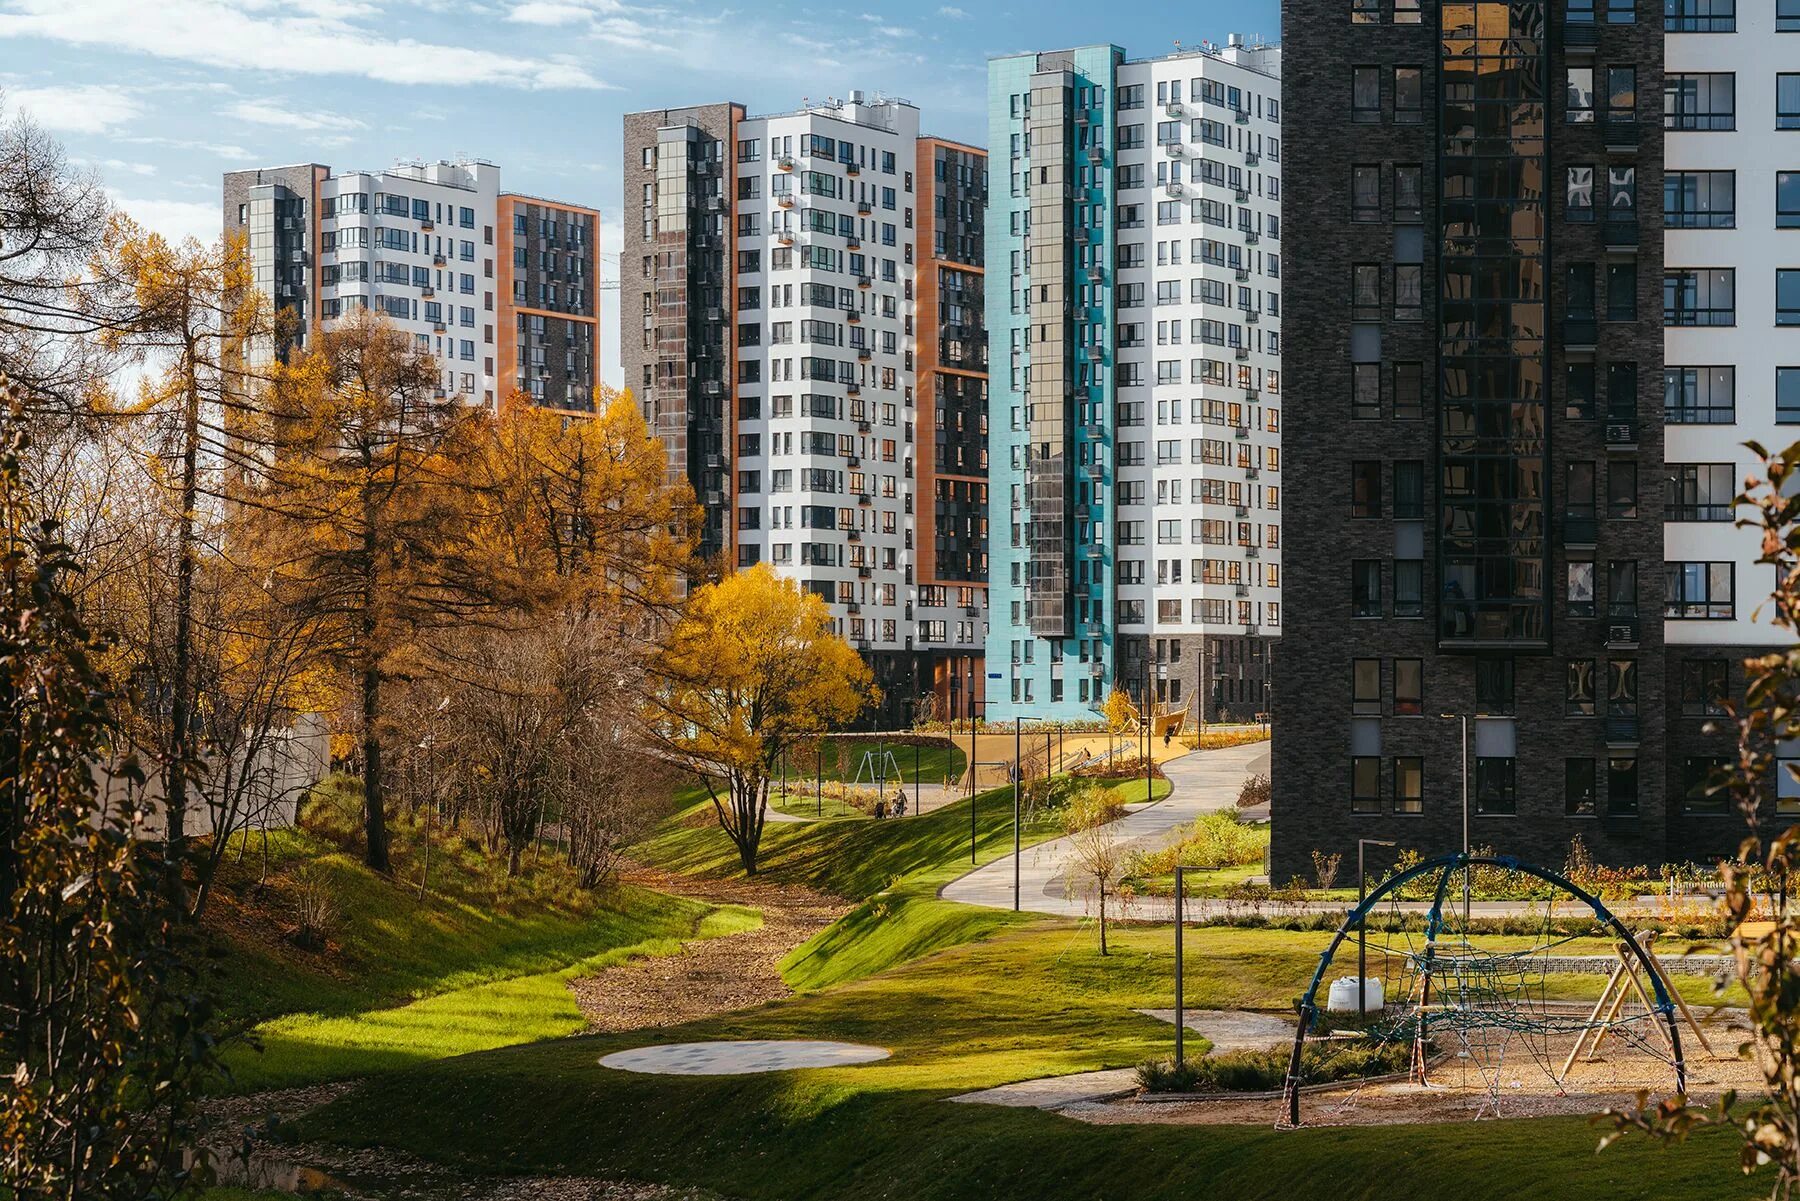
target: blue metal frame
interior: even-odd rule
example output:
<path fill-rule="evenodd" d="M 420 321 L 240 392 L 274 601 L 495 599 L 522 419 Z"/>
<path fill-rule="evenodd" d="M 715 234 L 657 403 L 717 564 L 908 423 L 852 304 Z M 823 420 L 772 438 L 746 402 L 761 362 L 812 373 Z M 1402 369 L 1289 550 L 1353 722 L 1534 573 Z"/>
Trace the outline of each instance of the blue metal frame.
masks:
<path fill-rule="evenodd" d="M 1442 872 L 1427 919 L 1424 969 L 1428 978 L 1442 921 L 1443 904 L 1452 873 L 1458 869 L 1487 865 L 1529 874 L 1563 890 L 1587 905 L 1602 926 L 1611 928 L 1629 948 L 1649 977 L 1655 998 L 1654 1010 L 1663 1017 L 1673 1050 L 1677 1092 L 1685 1092 L 1685 1068 L 1673 1002 L 1658 971 L 1631 932 L 1607 908 L 1601 900 L 1555 872 L 1507 855 L 1478 855 L 1460 852 L 1427 860 L 1385 880 L 1359 904 L 1351 908 L 1320 961 L 1299 1006 L 1299 1018 L 1284 1091 L 1289 1123 L 1299 1126 L 1300 1064 L 1305 1038 L 1317 1014 L 1316 997 L 1328 967 L 1350 932 L 1360 927 L 1375 904 L 1406 883 L 1437 870 Z M 1417 1036 L 1421 1044 L 1424 1038 L 1424 1019 Z"/>

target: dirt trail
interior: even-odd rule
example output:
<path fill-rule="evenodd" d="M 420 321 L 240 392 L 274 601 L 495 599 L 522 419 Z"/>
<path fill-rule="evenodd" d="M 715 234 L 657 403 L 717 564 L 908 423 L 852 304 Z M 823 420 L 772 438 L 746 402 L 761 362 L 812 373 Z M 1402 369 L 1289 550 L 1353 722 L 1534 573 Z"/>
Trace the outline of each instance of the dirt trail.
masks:
<path fill-rule="evenodd" d="M 852 908 L 837 898 L 799 887 L 754 880 L 703 879 L 641 868 L 626 873 L 626 881 L 651 889 L 711 902 L 746 905 L 762 911 L 764 924 L 758 929 L 724 937 L 688 941 L 681 955 L 631 961 L 571 983 L 578 1004 L 592 1030 L 608 1032 L 675 1025 L 713 1015 L 757 1006 L 791 995 L 780 975 L 779 964 L 788 953 Z"/>

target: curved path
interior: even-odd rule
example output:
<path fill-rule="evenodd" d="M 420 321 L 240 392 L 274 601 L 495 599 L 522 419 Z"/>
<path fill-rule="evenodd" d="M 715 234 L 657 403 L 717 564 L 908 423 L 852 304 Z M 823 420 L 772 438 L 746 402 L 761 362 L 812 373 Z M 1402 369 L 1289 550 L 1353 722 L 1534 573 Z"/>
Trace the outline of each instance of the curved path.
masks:
<path fill-rule="evenodd" d="M 1172 784 L 1170 795 L 1158 803 L 1136 806 L 1115 824 L 1119 836 L 1130 846 L 1159 845 L 1172 831 L 1205 813 L 1234 807 L 1245 776 L 1268 770 L 1269 748 L 1267 741 L 1236 747 L 1192 753 L 1163 763 L 1161 768 Z M 1067 883 L 1073 856 L 1070 838 L 1058 838 L 1024 849 L 1020 866 L 1022 910 L 1061 916 L 1086 916 L 1089 903 L 1080 895 L 1071 895 Z M 965 875 L 945 886 L 940 893 L 943 899 L 987 907 L 1011 909 L 1013 901 L 1014 858 L 1008 854 Z"/>

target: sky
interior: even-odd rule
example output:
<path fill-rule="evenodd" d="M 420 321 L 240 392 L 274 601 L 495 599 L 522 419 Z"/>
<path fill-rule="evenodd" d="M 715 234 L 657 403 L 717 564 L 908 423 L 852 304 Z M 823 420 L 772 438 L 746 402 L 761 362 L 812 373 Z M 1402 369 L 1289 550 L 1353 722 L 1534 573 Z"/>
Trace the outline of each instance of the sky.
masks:
<path fill-rule="evenodd" d="M 629 111 L 729 100 L 769 113 L 858 89 L 903 97 L 919 105 L 926 131 L 984 143 L 985 61 L 991 56 L 1111 41 L 1134 57 L 1150 57 L 1235 33 L 1277 40 L 1278 0 L 1144 0 L 1123 6 L 1062 0 L 1035 3 L 881 4 L 858 8 L 780 2 L 728 8 L 679 0 L 0 0 L 0 88 L 7 111 L 24 109 L 63 141 L 73 162 L 99 173 L 116 202 L 142 224 L 171 237 L 217 238 L 221 228 L 220 175 L 229 169 L 319 161 L 341 170 L 381 168 L 401 159 L 484 158 L 500 163 L 502 188 L 600 207 L 603 253 L 617 254 L 619 229 L 621 117 Z M 604 374 L 617 384 L 616 320 L 604 319 Z"/>

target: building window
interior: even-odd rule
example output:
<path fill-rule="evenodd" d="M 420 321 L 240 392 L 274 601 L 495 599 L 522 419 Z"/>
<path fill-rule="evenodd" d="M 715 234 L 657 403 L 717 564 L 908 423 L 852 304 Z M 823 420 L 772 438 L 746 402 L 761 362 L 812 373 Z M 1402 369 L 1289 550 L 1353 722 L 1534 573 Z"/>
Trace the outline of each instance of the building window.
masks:
<path fill-rule="evenodd" d="M 1608 66 L 1605 71 L 1607 107 L 1605 117 L 1610 122 L 1630 122 L 1635 120 L 1636 71 L 1634 66 Z"/>
<path fill-rule="evenodd" d="M 1664 518 L 1665 522 L 1730 522 L 1733 516 L 1733 504 L 1736 494 L 1734 469 L 1732 463 L 1718 464 L 1671 464 L 1666 467 Z"/>
<path fill-rule="evenodd" d="M 1800 130 L 1800 73 L 1781 73 L 1776 76 L 1776 129 L 1781 130 Z"/>
<path fill-rule="evenodd" d="M 1380 378 L 1380 365 L 1376 363 L 1357 363 L 1352 365 L 1352 379 L 1353 389 L 1351 417 L 1358 420 L 1375 420 L 1381 417 Z"/>
<path fill-rule="evenodd" d="M 1380 190 L 1381 169 L 1379 165 L 1353 165 L 1352 170 L 1352 182 L 1351 197 L 1352 201 L 1351 220 L 1358 222 L 1375 222 L 1381 220 L 1381 201 Z"/>
<path fill-rule="evenodd" d="M 1380 779 L 1380 758 L 1376 756 L 1357 756 L 1352 759 L 1352 799 L 1351 808 L 1353 813 L 1378 813 L 1380 809 L 1379 797 Z"/>
<path fill-rule="evenodd" d="M 1670 171 L 1665 174 L 1664 203 L 1665 225 L 1669 228 L 1735 228 L 1735 172 L 1728 170 L 1713 171 Z"/>
<path fill-rule="evenodd" d="M 1596 675 L 1594 662 L 1590 660 L 1569 660 L 1566 665 L 1565 716 L 1593 716 L 1596 712 Z"/>
<path fill-rule="evenodd" d="M 1393 463 L 1393 514 L 1396 519 L 1407 520 L 1418 520 L 1424 517 L 1424 464 L 1417 460 L 1404 460 Z"/>
<path fill-rule="evenodd" d="M 1358 66 L 1353 69 L 1352 106 L 1352 121 L 1360 123 L 1375 123 L 1381 120 L 1380 83 L 1381 72 L 1378 66 Z"/>
<path fill-rule="evenodd" d="M 1718 562 L 1672 562 L 1665 564 L 1665 594 L 1664 617 L 1672 619 L 1731 620 L 1734 616 L 1734 561 Z"/>
<path fill-rule="evenodd" d="M 1379 518 L 1381 514 L 1381 463 L 1372 459 L 1352 462 L 1352 518 Z"/>
<path fill-rule="evenodd" d="M 1775 11 L 1775 27 L 1777 32 L 1800 32 L 1800 0 L 1776 0 Z"/>
<path fill-rule="evenodd" d="M 1725 716 L 1728 691 L 1728 661 L 1724 659 L 1688 659 L 1681 664 L 1681 712 L 1683 716 L 1696 717 Z"/>
<path fill-rule="evenodd" d="M 1397 222 L 1416 222 L 1422 219 L 1422 167 L 1414 166 L 1395 166 L 1393 173 L 1394 193 L 1393 200 L 1394 208 L 1393 219 Z"/>
<path fill-rule="evenodd" d="M 1578 420 L 1592 419 L 1596 414 L 1596 390 L 1594 366 L 1592 362 L 1570 362 L 1565 364 L 1565 378 L 1566 396 L 1565 411 L 1568 418 Z"/>
<path fill-rule="evenodd" d="M 1777 424 L 1800 424 L 1800 366 L 1776 367 L 1775 406 Z"/>
<path fill-rule="evenodd" d="M 1696 815 L 1725 815 L 1730 809 L 1729 783 L 1727 774 L 1731 761 L 1723 756 L 1686 756 L 1682 766 L 1682 809 L 1684 813 Z"/>
<path fill-rule="evenodd" d="M 1800 229 L 1800 171 L 1781 171 L 1776 174 L 1776 227 L 1783 229 Z"/>
<path fill-rule="evenodd" d="M 1607 465 L 1607 517 L 1615 519 L 1635 519 L 1638 514 L 1637 485 L 1637 463 L 1635 459 L 1623 458 L 1612 458 Z"/>
<path fill-rule="evenodd" d="M 1498 716 L 1510 715 L 1515 712 L 1514 661 L 1510 656 L 1488 656 L 1477 659 L 1475 675 L 1476 689 L 1476 712 L 1483 715 Z"/>
<path fill-rule="evenodd" d="M 1352 320 L 1379 320 L 1381 313 L 1381 270 L 1378 264 L 1353 264 L 1351 305 L 1352 303 Z"/>
<path fill-rule="evenodd" d="M 1730 366 L 1713 367 L 1665 367 L 1664 421 L 1669 424 L 1735 424 L 1735 368 Z"/>
<path fill-rule="evenodd" d="M 1352 560 L 1352 617 L 1371 618 L 1381 616 L 1381 560 L 1371 559 Z"/>
<path fill-rule="evenodd" d="M 1665 270 L 1663 291 L 1664 325 L 1674 327 L 1735 326 L 1735 270 L 1731 268 L 1683 268 Z"/>
<path fill-rule="evenodd" d="M 1371 658 L 1353 660 L 1353 682 L 1352 715 L 1379 716 L 1382 712 L 1380 681 L 1380 660 Z"/>
<path fill-rule="evenodd" d="M 1581 165 L 1567 166 L 1565 194 L 1565 217 L 1567 221 L 1587 223 L 1594 221 L 1594 165 Z"/>
<path fill-rule="evenodd" d="M 1394 663 L 1394 696 L 1393 713 L 1398 716 L 1418 716 L 1423 714 L 1422 685 L 1423 659 L 1396 659 Z"/>
<path fill-rule="evenodd" d="M 1567 123 L 1590 123 L 1594 121 L 1594 70 L 1590 67 L 1568 67 L 1565 99 L 1565 115 Z"/>
<path fill-rule="evenodd" d="M 1669 130 L 1688 131 L 1724 131 L 1735 129 L 1735 74 L 1727 73 L 1667 73 L 1664 82 L 1664 127 Z"/>
<path fill-rule="evenodd" d="M 1397 419 L 1417 419 L 1423 417 L 1423 367 L 1421 363 L 1411 362 L 1400 362 L 1393 365 L 1393 416 Z"/>
<path fill-rule="evenodd" d="M 1583 560 L 1570 560 L 1566 566 L 1566 603 L 1570 617 L 1594 617 L 1596 610 L 1595 573 L 1595 562 Z"/>
<path fill-rule="evenodd" d="M 1394 595 L 1393 616 L 1398 617 L 1421 617 L 1423 613 L 1423 579 L 1424 561 L 1417 559 L 1396 559 L 1394 563 Z"/>
<path fill-rule="evenodd" d="M 1735 31 L 1735 0 L 1664 0 L 1664 32 L 1684 32 L 1715 33 Z"/>
<path fill-rule="evenodd" d="M 1608 760 L 1608 783 L 1607 812 L 1609 816 L 1636 816 L 1638 811 L 1638 761 L 1632 757 L 1615 757 Z"/>
<path fill-rule="evenodd" d="M 1516 760 L 1511 757 L 1483 756 L 1475 760 L 1475 812 L 1479 815 L 1512 815 L 1516 813 Z"/>
<path fill-rule="evenodd" d="M 1606 320 L 1613 322 L 1636 322 L 1638 310 L 1637 289 L 1637 271 L 1635 263 L 1609 263 L 1606 272 Z"/>
<path fill-rule="evenodd" d="M 1566 816 L 1589 817 L 1596 815 L 1597 795 L 1595 761 L 1590 758 L 1567 758 L 1565 762 L 1565 812 Z"/>
<path fill-rule="evenodd" d="M 1394 119 L 1396 123 L 1419 123 L 1423 118 L 1422 79 L 1422 68 L 1414 66 L 1396 66 L 1394 70 Z"/>
<path fill-rule="evenodd" d="M 1396 264 L 1395 269 L 1394 317 L 1398 320 L 1417 321 L 1422 319 L 1423 264 Z"/>
<path fill-rule="evenodd" d="M 1393 761 L 1394 778 L 1393 785 L 1394 790 L 1392 812 L 1399 814 L 1418 814 L 1422 812 L 1422 791 L 1423 759 L 1418 757 L 1396 757 Z"/>
<path fill-rule="evenodd" d="M 1778 269 L 1776 273 L 1776 326 L 1800 326 L 1800 269 Z"/>

